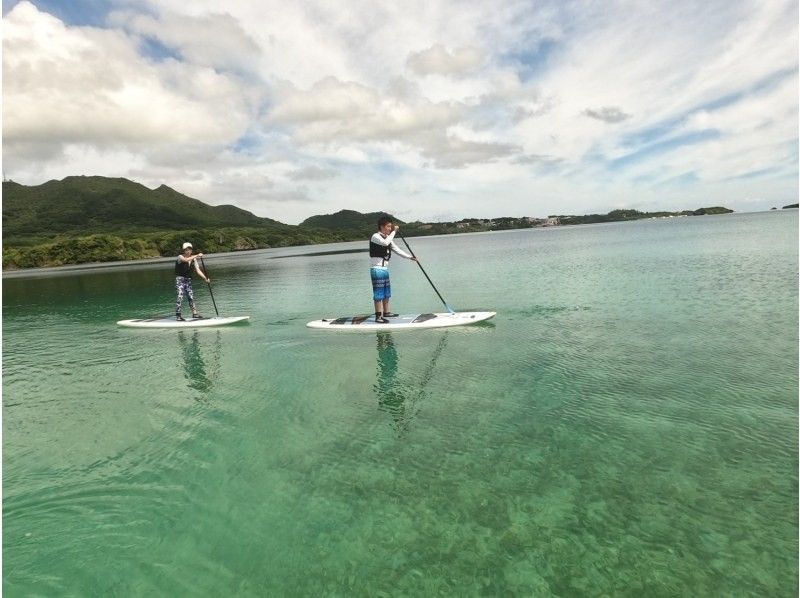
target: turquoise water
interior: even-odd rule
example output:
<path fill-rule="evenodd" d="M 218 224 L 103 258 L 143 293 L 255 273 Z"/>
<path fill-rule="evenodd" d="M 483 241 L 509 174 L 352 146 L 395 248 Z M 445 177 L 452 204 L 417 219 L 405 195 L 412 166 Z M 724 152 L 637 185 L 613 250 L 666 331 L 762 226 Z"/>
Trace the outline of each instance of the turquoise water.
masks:
<path fill-rule="evenodd" d="M 169 262 L 3 280 L 3 588 L 8 596 L 398 596 L 749 595 L 796 596 L 798 584 L 798 230 L 797 210 L 412 239 L 411 244 L 449 304 L 460 310 L 497 310 L 496 319 L 470 328 L 347 335 L 305 329 L 306 321 L 372 309 L 366 253 L 296 254 L 362 248 L 361 243 L 207 257 L 221 314 L 252 316 L 250 325 L 193 331 L 119 329 L 115 320 L 170 313 L 174 294 Z M 441 310 L 438 299 L 413 263 L 397 259 L 392 267 L 395 312 Z M 207 290 L 196 286 L 201 312 L 214 313 Z"/>

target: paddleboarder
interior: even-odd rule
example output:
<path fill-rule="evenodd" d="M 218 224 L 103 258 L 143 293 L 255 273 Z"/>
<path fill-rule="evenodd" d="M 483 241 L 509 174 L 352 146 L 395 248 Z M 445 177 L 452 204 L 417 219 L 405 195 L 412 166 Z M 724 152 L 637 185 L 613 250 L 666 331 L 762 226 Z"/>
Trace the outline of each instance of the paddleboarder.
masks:
<path fill-rule="evenodd" d="M 397 317 L 397 314 L 391 312 L 389 307 L 391 292 L 388 264 L 393 252 L 406 259 L 417 261 L 417 258 L 402 251 L 394 242 L 394 238 L 399 229 L 389 216 L 381 216 L 377 221 L 378 231 L 372 235 L 369 245 L 370 260 L 371 264 L 370 272 L 372 284 L 375 315 L 375 323 L 389 323 L 388 318 Z"/>
<path fill-rule="evenodd" d="M 210 283 L 210 279 L 203 271 L 200 266 L 198 259 L 202 257 L 204 253 L 193 254 L 193 247 L 191 243 L 185 242 L 182 246 L 182 254 L 178 255 L 175 264 L 174 270 L 176 277 L 176 290 L 177 294 L 176 305 L 176 320 L 181 321 L 186 321 L 182 316 L 182 309 L 183 297 L 185 293 L 192 312 L 192 318 L 203 318 L 198 313 L 195 305 L 192 288 L 192 276 L 195 271 L 206 283 Z"/>

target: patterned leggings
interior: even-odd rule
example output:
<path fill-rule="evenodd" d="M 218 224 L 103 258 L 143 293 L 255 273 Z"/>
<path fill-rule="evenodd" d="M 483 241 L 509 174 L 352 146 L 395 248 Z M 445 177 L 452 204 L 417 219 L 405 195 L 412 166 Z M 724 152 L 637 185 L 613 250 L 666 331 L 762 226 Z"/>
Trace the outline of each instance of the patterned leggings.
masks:
<path fill-rule="evenodd" d="M 177 293 L 176 306 L 176 315 L 180 315 L 182 311 L 182 306 L 184 293 L 186 294 L 189 305 L 193 313 L 196 311 L 192 288 L 192 279 L 188 277 L 176 276 L 176 289 Z"/>

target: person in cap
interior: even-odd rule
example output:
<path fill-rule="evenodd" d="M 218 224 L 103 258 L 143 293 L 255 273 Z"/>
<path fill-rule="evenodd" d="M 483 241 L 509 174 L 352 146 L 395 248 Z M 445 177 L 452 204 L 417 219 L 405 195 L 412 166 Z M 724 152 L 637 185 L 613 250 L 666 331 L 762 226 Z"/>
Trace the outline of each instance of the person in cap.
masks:
<path fill-rule="evenodd" d="M 369 245 L 370 260 L 371 264 L 370 273 L 372 283 L 375 318 L 375 323 L 389 323 L 388 318 L 397 317 L 397 314 L 390 311 L 391 289 L 389 275 L 388 264 L 393 252 L 404 258 L 417 261 L 416 258 L 402 251 L 394 242 L 395 235 L 399 229 L 389 216 L 381 216 L 377 222 L 378 231 L 372 235 Z"/>
<path fill-rule="evenodd" d="M 210 283 L 210 278 L 203 272 L 197 259 L 203 256 L 203 252 L 193 255 L 193 247 L 191 243 L 187 242 L 182 245 L 182 254 L 178 255 L 175 265 L 174 271 L 176 276 L 176 289 L 177 293 L 176 306 L 176 320 L 181 321 L 186 321 L 182 316 L 182 308 L 184 293 L 186 296 L 191 309 L 193 318 L 201 318 L 197 311 L 194 300 L 192 288 L 192 276 L 195 271 L 205 282 Z"/>

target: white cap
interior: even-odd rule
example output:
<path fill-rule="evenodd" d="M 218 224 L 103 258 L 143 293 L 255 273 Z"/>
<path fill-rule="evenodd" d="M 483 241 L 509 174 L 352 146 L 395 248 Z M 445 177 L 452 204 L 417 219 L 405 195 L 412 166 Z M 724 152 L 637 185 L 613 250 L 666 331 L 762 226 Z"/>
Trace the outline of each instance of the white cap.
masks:
<path fill-rule="evenodd" d="M 193 248 L 192 244 L 188 242 L 184 243 L 183 244 L 182 249 L 191 248 Z"/>

